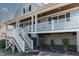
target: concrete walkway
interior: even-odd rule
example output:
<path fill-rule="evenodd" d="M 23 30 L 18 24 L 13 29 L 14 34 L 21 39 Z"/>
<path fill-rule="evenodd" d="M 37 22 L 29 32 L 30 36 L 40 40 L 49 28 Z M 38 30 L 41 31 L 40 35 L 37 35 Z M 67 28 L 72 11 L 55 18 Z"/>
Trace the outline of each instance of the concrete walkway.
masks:
<path fill-rule="evenodd" d="M 18 52 L 13 53 L 11 50 L 0 49 L 0 56 L 25 56 L 27 54 L 23 54 Z"/>
<path fill-rule="evenodd" d="M 0 56 L 6 56 L 6 54 L 5 54 L 1 52 L 0 51 Z"/>

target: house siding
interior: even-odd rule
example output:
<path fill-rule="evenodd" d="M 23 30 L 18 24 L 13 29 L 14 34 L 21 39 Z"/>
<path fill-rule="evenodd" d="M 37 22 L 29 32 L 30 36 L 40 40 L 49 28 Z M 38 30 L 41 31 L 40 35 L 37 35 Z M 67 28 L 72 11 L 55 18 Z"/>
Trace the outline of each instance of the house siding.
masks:
<path fill-rule="evenodd" d="M 76 35 L 72 35 L 72 33 L 66 33 L 68 34 L 65 33 L 63 34 L 54 34 L 46 35 L 45 38 L 45 42 L 43 43 L 48 44 L 50 44 L 50 41 L 53 40 L 54 40 L 54 44 L 58 45 L 62 45 L 62 42 L 63 38 L 68 38 L 69 40 L 69 45 L 76 45 Z"/>

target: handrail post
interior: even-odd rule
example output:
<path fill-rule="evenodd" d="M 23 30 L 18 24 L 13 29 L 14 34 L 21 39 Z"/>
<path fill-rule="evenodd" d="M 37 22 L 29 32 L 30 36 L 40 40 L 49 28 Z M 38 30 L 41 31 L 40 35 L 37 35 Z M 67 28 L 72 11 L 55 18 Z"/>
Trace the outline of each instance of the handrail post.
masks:
<path fill-rule="evenodd" d="M 23 52 L 25 52 L 25 41 L 23 41 Z"/>
<path fill-rule="evenodd" d="M 33 48 L 33 41 L 30 42 L 32 42 L 31 46 L 32 44 L 32 50 Z"/>

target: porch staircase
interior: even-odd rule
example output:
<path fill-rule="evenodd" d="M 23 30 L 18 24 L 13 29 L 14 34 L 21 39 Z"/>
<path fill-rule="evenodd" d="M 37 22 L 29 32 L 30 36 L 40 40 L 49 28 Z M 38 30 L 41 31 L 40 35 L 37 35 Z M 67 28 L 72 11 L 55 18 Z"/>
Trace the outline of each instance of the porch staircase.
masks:
<path fill-rule="evenodd" d="M 7 43 L 8 41 L 7 45 L 8 43 L 8 47 L 6 47 L 6 51 L 9 47 L 13 49 L 13 45 L 15 45 L 19 52 L 23 52 L 22 51 L 20 47 L 16 41 L 13 37 L 8 37 L 7 40 L 8 38 Z"/>
<path fill-rule="evenodd" d="M 17 50 L 20 52 L 26 52 L 30 50 L 33 50 L 33 42 L 26 33 L 22 30 L 21 31 L 17 29 L 14 29 L 10 31 L 7 31 L 7 36 L 9 44 L 9 46 L 5 48 L 8 49 L 10 47 L 12 47 L 13 43 L 15 47 L 16 45 Z M 10 45 L 10 43 L 11 43 L 11 44 Z"/>

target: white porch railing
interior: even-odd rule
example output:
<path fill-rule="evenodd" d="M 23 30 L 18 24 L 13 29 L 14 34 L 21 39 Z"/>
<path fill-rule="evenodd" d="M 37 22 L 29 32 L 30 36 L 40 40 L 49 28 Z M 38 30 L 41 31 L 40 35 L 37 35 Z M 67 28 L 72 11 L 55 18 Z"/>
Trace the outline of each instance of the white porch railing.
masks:
<path fill-rule="evenodd" d="M 73 28 L 74 29 L 79 27 L 79 16 L 73 16 L 69 18 L 61 19 L 53 20 L 49 22 L 37 23 L 37 31 L 47 31 L 58 30 L 65 29 L 69 29 Z M 27 26 L 24 28 L 24 31 L 29 32 L 31 32 L 31 25 Z"/>
<path fill-rule="evenodd" d="M 79 28 L 79 16 L 73 16 L 73 17 L 62 19 L 53 20 L 50 22 L 45 22 L 37 24 L 37 31 L 51 31 L 55 30 L 68 29 L 70 28 L 71 30 L 71 28 L 76 29 L 74 28 Z"/>
<path fill-rule="evenodd" d="M 52 22 L 45 22 L 43 23 L 38 23 L 37 26 L 37 31 L 51 31 L 52 29 Z"/>
<path fill-rule="evenodd" d="M 54 20 L 54 29 L 65 29 L 66 27 L 66 19 L 62 19 L 58 20 Z"/>
<path fill-rule="evenodd" d="M 29 32 L 31 32 L 31 25 L 27 25 L 24 29 L 24 31 Z"/>
<path fill-rule="evenodd" d="M 74 16 L 72 17 L 63 19 L 57 20 L 55 21 L 54 19 L 54 30 L 59 29 L 57 30 L 61 29 L 65 29 L 74 28 L 78 28 L 79 26 L 79 16 Z"/>

